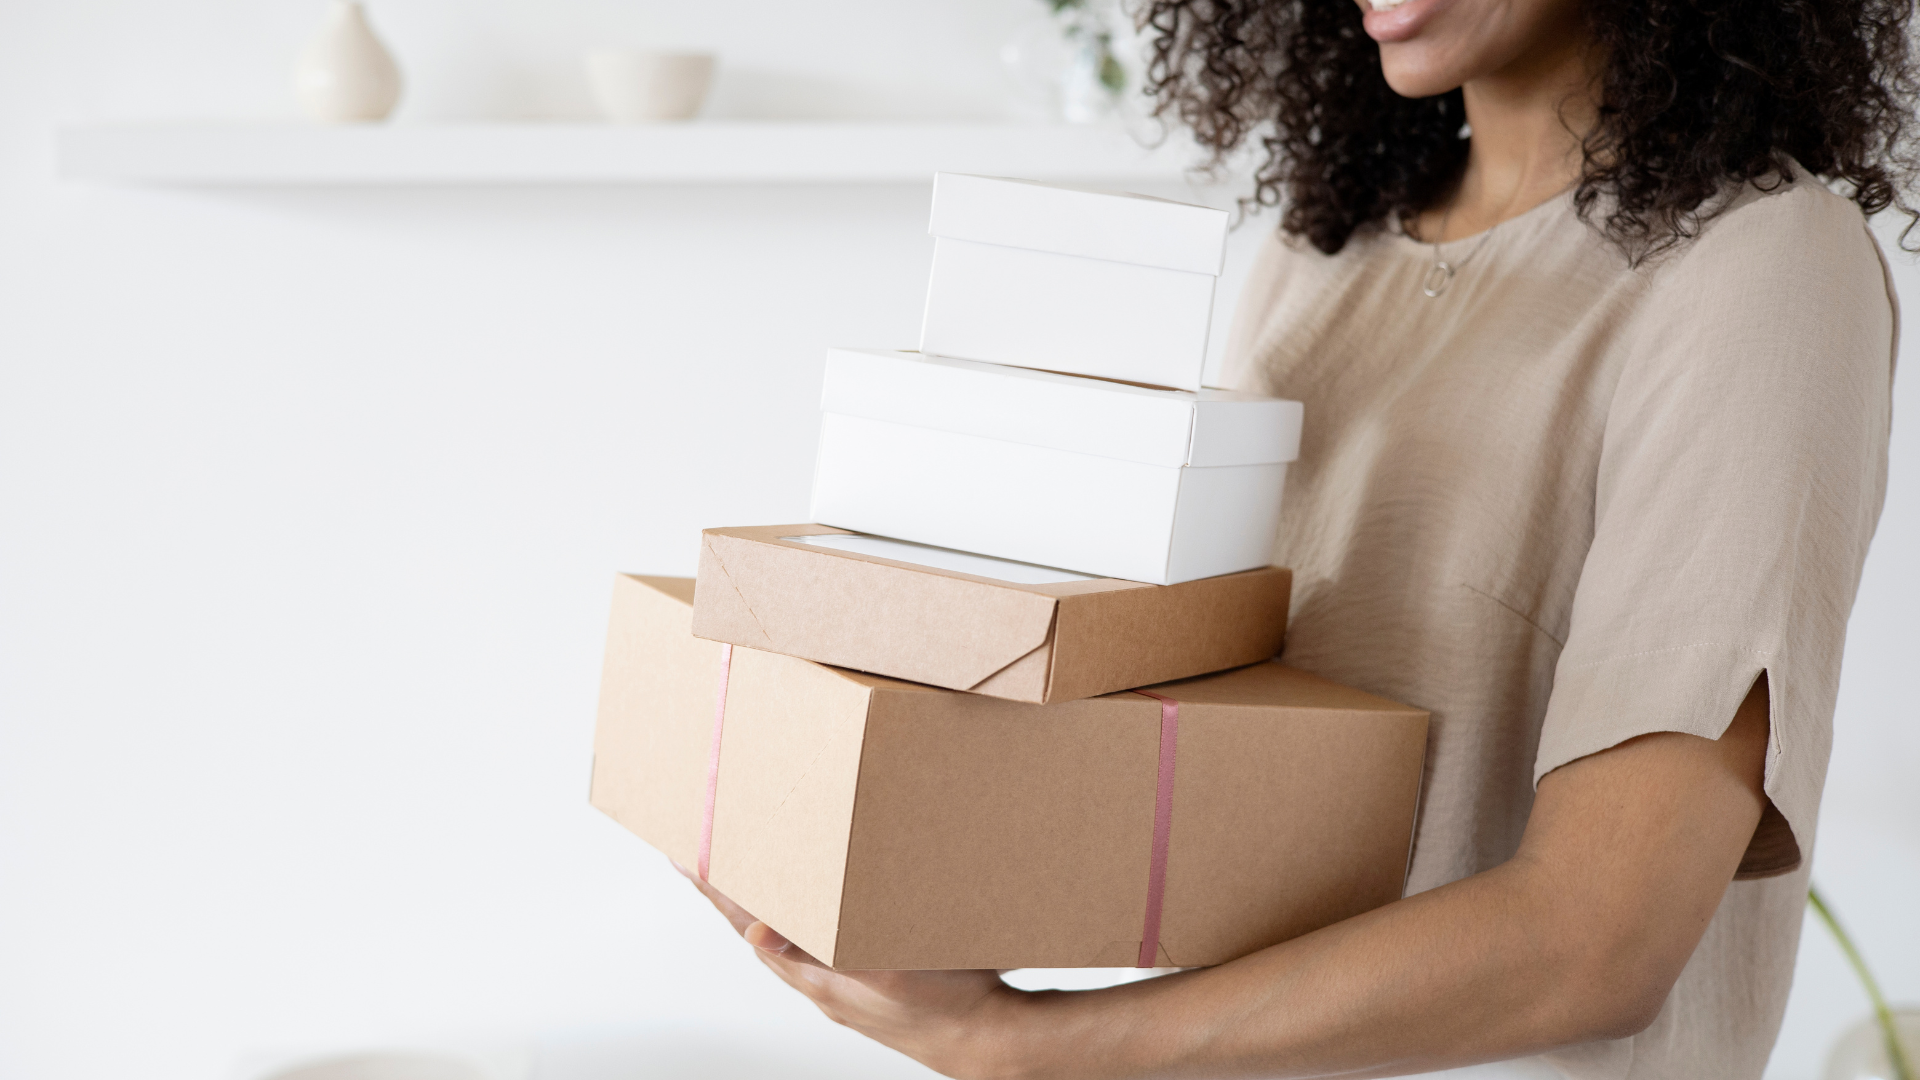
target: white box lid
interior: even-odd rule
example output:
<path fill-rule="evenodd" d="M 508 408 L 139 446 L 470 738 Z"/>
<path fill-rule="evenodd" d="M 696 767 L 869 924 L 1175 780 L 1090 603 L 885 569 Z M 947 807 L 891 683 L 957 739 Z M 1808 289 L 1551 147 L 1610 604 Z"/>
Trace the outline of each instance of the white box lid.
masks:
<path fill-rule="evenodd" d="M 1222 210 L 1142 195 L 958 173 L 937 173 L 929 231 L 934 236 L 1216 275 L 1221 272 L 1229 214 Z"/>
<path fill-rule="evenodd" d="M 835 348 L 828 351 L 822 397 L 823 411 L 1155 465 L 1208 467 L 1288 462 L 1297 458 L 1303 409 L 1300 403 L 1221 390 L 1170 390 L 904 351 Z"/>

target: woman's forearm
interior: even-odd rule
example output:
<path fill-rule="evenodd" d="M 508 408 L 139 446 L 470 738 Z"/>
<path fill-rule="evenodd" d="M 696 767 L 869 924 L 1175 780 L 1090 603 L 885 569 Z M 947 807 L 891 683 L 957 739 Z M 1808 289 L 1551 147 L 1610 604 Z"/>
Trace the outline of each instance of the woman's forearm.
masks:
<path fill-rule="evenodd" d="M 1628 1034 L 1637 1015 L 1612 987 L 1597 983 L 1579 951 L 1542 928 L 1555 922 L 1551 912 L 1533 910 L 1523 868 L 1510 864 L 1219 967 L 1087 993 L 1042 993 L 1012 1004 L 1011 1074 L 1071 1078 L 1226 1076 L 1368 1076 L 1437 1069 L 1534 1053 L 1557 1045 Z"/>
<path fill-rule="evenodd" d="M 1651 1022 L 1714 912 L 1765 806 L 1760 784 L 1767 734 L 1763 690 L 1718 743 L 1678 733 L 1648 736 L 1567 766 L 1543 781 L 1521 853 L 1504 865 L 1224 965 L 1097 991 L 1004 996 L 989 1075 L 1074 1078 L 1387 1076 L 1529 1055 L 1559 1046 L 1630 1035 Z"/>

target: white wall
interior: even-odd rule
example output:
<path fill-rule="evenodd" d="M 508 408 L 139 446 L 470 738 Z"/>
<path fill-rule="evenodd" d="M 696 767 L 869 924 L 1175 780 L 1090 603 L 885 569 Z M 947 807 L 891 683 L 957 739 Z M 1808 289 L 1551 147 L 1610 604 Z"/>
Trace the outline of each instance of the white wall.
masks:
<path fill-rule="evenodd" d="M 61 185 L 52 180 L 52 130 L 81 120 L 290 115 L 286 63 L 317 18 L 318 2 L 17 0 L 0 6 L 0 1080 L 220 1077 L 262 1050 L 459 1038 L 542 1041 L 558 1080 L 646 1053 L 651 1075 L 685 1076 L 714 1061 L 740 1075 L 897 1076 L 916 1071 L 825 1022 L 762 971 L 661 859 L 584 805 L 587 748 L 609 578 L 616 569 L 691 573 L 698 527 L 803 518 L 821 345 L 912 342 L 928 258 L 924 187 L 169 190 Z M 411 78 L 400 120 L 584 113 L 573 57 L 591 45 L 662 41 L 719 46 L 728 59 L 714 111 L 729 115 L 992 116 L 1007 109 L 994 53 L 1038 0 L 844 0 L 828 5 L 375 0 L 374 16 Z M 1899 997 L 1920 1000 L 1920 799 L 1912 783 L 1920 746 L 1902 681 L 1919 646 L 1920 577 L 1901 557 L 1920 550 L 1920 446 L 1901 428 L 1889 507 L 1857 613 L 1818 871 Z M 1776 1080 L 1810 1080 L 1828 1038 L 1864 1008 L 1831 947 L 1810 933 Z M 1911 309 L 1920 312 L 1920 272 L 1899 264 Z"/>

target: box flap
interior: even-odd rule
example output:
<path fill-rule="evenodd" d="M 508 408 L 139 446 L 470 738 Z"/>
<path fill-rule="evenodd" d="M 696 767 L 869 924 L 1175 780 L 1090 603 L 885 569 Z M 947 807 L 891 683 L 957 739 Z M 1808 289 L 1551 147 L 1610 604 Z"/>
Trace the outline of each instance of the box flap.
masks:
<path fill-rule="evenodd" d="M 1042 967 L 1085 963 L 1108 941 L 1134 934 L 1128 965 L 1136 955 L 1154 816 L 1160 706 L 1138 694 L 1041 706 L 956 694 L 913 695 L 875 692 L 869 718 L 849 846 L 836 965 L 843 968 L 970 967 L 1008 956 Z"/>
<path fill-rule="evenodd" d="M 822 411 L 1166 467 L 1247 465 L 1291 461 L 1297 456 L 1302 409 L 1300 403 L 1221 390 L 1172 390 L 904 351 L 829 348 L 821 400 Z"/>
<path fill-rule="evenodd" d="M 701 592 L 693 633 L 780 653 L 804 653 L 825 663 L 846 666 L 862 663 L 897 672 L 912 672 L 919 680 L 951 689 L 968 690 L 1049 641 L 1057 601 L 1044 590 L 1088 586 L 1089 582 L 1019 585 L 781 539 L 788 536 L 845 532 L 815 524 L 704 530 L 700 581 L 715 583 L 716 593 Z M 949 625 L 932 634 L 919 614 L 928 611 L 967 612 L 969 621 L 959 634 Z M 833 597 L 831 604 L 814 603 L 809 597 Z M 806 588 L 791 587 L 796 580 L 806 580 Z"/>
<path fill-rule="evenodd" d="M 837 677 L 836 670 L 795 658 L 746 649 L 733 650 L 712 829 L 712 884 L 816 956 L 831 957 L 838 953 L 839 917 L 864 732 L 874 687 Z"/>
<path fill-rule="evenodd" d="M 1146 688 L 1185 703 L 1331 710 L 1424 717 L 1427 711 L 1371 694 L 1277 662 L 1256 664 L 1230 672 L 1159 684 Z"/>
<path fill-rule="evenodd" d="M 1216 276 L 1221 272 L 1229 214 L 1222 210 L 1136 194 L 958 173 L 937 173 L 929 232 L 936 236 L 1187 271 Z"/>
<path fill-rule="evenodd" d="M 1287 623 L 1292 575 L 1289 569 L 1269 567 L 1183 583 L 1160 593 L 1118 592 L 1063 599 L 1057 620 L 1055 653 L 1049 700 L 1067 700 L 1105 691 L 1107 687 L 1144 685 L 1196 672 L 1267 661 L 1281 651 Z"/>
<path fill-rule="evenodd" d="M 697 866 L 705 825 L 711 824 L 711 882 L 818 956 L 834 955 L 856 774 L 869 699 L 879 683 L 798 659 L 746 649 L 732 649 L 718 775 L 712 774 L 715 711 L 721 685 L 722 646 L 692 637 L 693 580 L 622 575 L 616 579 L 595 737 L 591 793 L 592 803 L 684 867 Z M 718 782 L 713 817 L 703 822 L 709 782 Z"/>

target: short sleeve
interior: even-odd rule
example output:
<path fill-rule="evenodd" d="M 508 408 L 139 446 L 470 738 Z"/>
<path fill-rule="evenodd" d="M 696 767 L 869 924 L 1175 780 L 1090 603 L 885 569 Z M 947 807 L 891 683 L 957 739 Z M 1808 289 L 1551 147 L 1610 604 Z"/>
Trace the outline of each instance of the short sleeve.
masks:
<path fill-rule="evenodd" d="M 1767 676 L 1771 710 L 1765 788 L 1773 804 L 1741 868 L 1749 877 L 1793 868 L 1810 849 L 1826 770 L 1846 624 L 1885 491 L 1896 309 L 1883 260 L 1856 207 L 1809 179 L 1764 192 L 1749 189 L 1680 253 L 1647 275 L 1647 292 L 1621 339 L 1626 355 L 1606 418 L 1595 493 L 1594 540 L 1584 562 L 1538 748 L 1534 777 L 1647 732 L 1675 731 L 1718 739 L 1760 674 Z"/>

